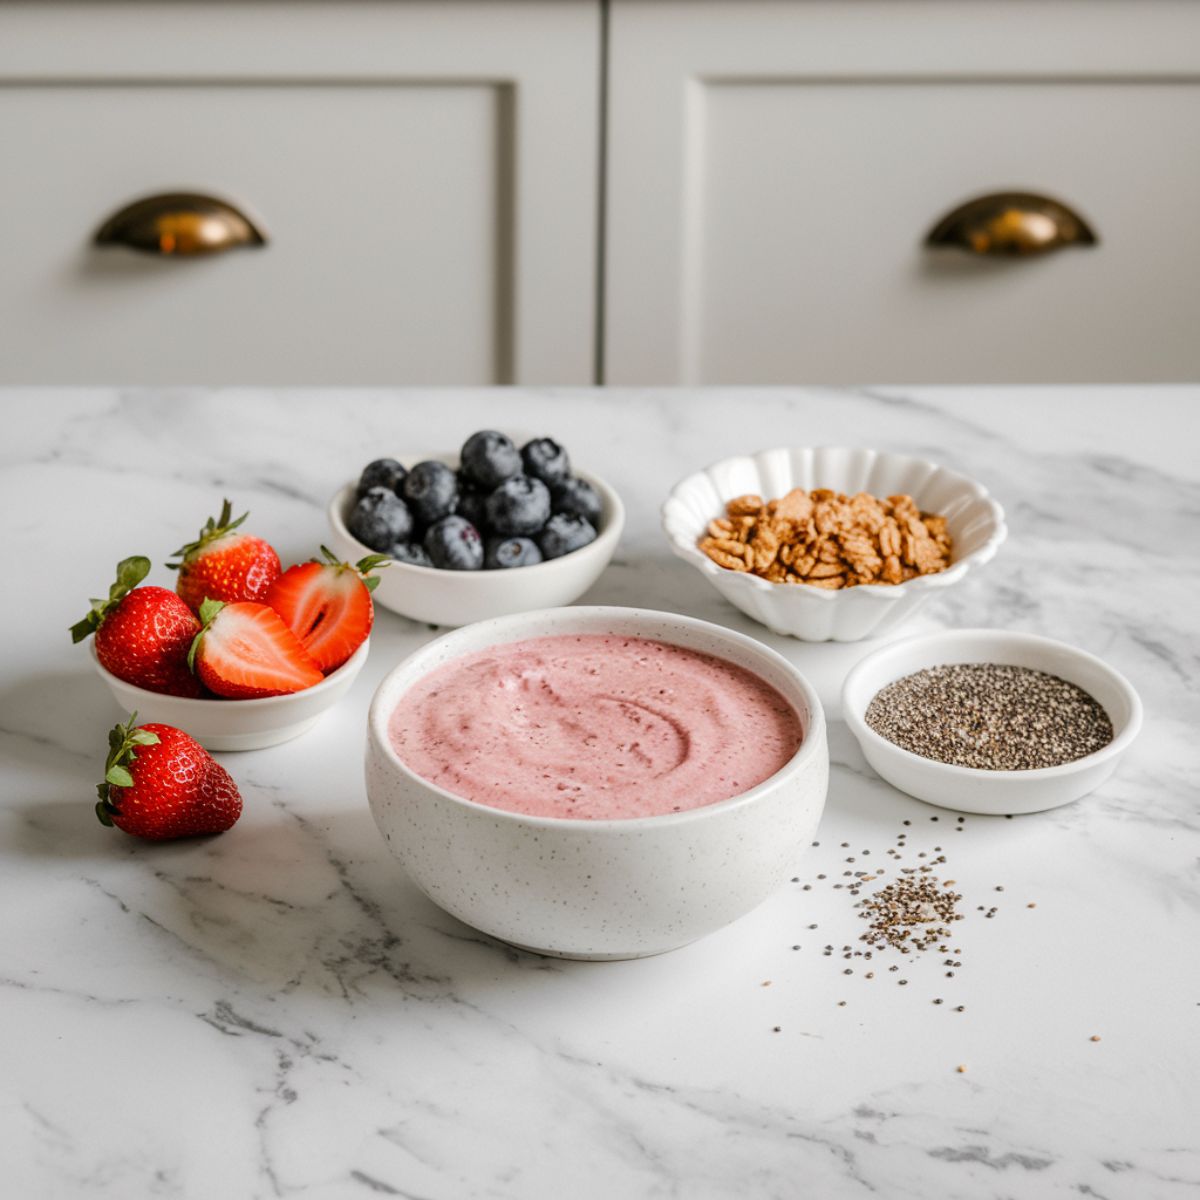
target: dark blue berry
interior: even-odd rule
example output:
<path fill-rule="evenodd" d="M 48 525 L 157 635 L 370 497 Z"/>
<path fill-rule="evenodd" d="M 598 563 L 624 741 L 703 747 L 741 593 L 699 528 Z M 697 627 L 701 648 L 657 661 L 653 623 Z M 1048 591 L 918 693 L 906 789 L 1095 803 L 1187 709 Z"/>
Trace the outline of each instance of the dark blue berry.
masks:
<path fill-rule="evenodd" d="M 444 463 L 433 461 L 423 461 L 414 466 L 403 481 L 400 493 L 408 503 L 417 521 L 428 525 L 454 512 L 457 499 L 457 480 L 454 471 Z"/>
<path fill-rule="evenodd" d="M 477 570 L 482 568 L 484 555 L 483 543 L 478 531 L 470 522 L 459 516 L 453 515 L 445 517 L 429 527 L 425 534 L 424 547 L 435 567 L 453 570 Z"/>
<path fill-rule="evenodd" d="M 551 496 L 548 488 L 539 480 L 520 474 L 504 481 L 486 499 L 487 527 L 499 535 L 513 536 L 534 534 L 544 526 L 551 513 Z"/>
<path fill-rule="evenodd" d="M 553 512 L 585 518 L 593 527 L 598 528 L 600 523 L 602 508 L 601 496 L 592 485 L 577 477 L 571 477 L 553 489 Z"/>
<path fill-rule="evenodd" d="M 505 480 L 521 471 L 521 458 L 513 442 L 505 435 L 496 431 L 484 430 L 472 434 L 463 445 L 460 454 L 461 466 L 465 475 L 483 490 L 490 491 Z"/>
<path fill-rule="evenodd" d="M 547 560 L 561 557 L 585 546 L 594 540 L 597 535 L 595 528 L 584 518 L 580 516 L 559 513 L 552 516 L 536 540 L 543 556 Z"/>
<path fill-rule="evenodd" d="M 387 553 L 396 542 L 406 540 L 413 530 L 413 519 L 409 509 L 390 489 L 383 487 L 371 488 L 357 503 L 347 519 L 347 527 L 354 537 L 374 551 Z"/>
<path fill-rule="evenodd" d="M 548 437 L 530 440 L 521 450 L 521 457 L 526 475 L 539 479 L 548 486 L 552 488 L 566 480 L 570 474 L 570 460 L 566 449 Z"/>
<path fill-rule="evenodd" d="M 390 558 L 399 563 L 425 567 L 432 567 L 433 563 L 421 544 L 410 542 L 400 542 L 393 546 L 389 552 Z"/>
<path fill-rule="evenodd" d="M 397 460 L 390 458 L 382 458 L 369 463 L 363 470 L 357 487 L 357 496 L 361 499 L 371 488 L 384 487 L 400 495 L 400 486 L 408 471 Z"/>
<path fill-rule="evenodd" d="M 486 569 L 503 569 L 521 567 L 534 565 L 543 561 L 543 557 L 535 542 L 526 537 L 492 538 L 487 540 L 484 563 Z"/>
<path fill-rule="evenodd" d="M 472 486 L 465 486 L 460 478 L 458 501 L 455 513 L 463 517 L 481 530 L 485 528 L 486 522 L 485 505 L 487 493 L 476 489 Z"/>

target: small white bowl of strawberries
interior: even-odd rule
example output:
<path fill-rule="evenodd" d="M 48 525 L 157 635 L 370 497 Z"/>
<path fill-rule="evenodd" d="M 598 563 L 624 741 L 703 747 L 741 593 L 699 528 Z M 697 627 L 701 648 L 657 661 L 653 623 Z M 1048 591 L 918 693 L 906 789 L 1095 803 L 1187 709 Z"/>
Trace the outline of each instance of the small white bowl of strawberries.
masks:
<path fill-rule="evenodd" d="M 176 590 L 142 584 L 152 564 L 141 555 L 122 560 L 107 599 L 93 600 L 90 612 L 70 630 L 76 643 L 94 634 L 92 650 L 95 666 L 125 713 L 137 711 L 145 721 L 181 728 L 208 750 L 251 750 L 277 744 L 305 732 L 348 691 L 366 660 L 375 610 L 370 593 L 378 578 L 370 573 L 386 561 L 383 555 L 370 556 L 353 565 L 338 560 L 322 546 L 322 558 L 284 568 L 270 543 L 240 529 L 246 516 L 234 520 L 227 500 L 219 518 L 208 520 L 195 541 L 182 547 L 171 567 L 178 571 Z"/>

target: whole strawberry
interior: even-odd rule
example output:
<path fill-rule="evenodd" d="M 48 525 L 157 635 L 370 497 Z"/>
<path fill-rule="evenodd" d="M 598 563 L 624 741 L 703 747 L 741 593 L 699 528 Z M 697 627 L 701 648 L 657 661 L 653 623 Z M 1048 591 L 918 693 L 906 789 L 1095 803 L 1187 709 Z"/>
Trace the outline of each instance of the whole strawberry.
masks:
<path fill-rule="evenodd" d="M 195 615 L 173 591 L 155 586 L 137 586 L 150 570 L 150 560 L 141 555 L 121 561 L 107 599 L 92 599 L 88 615 L 70 629 L 75 644 L 94 633 L 97 659 L 107 671 L 119 678 L 150 691 L 194 698 L 203 695 L 203 687 L 189 669 L 187 659 L 192 643 L 201 626 Z"/>
<path fill-rule="evenodd" d="M 224 832 L 239 819 L 243 801 L 231 776 L 192 737 L 175 727 L 153 723 L 136 727 L 136 712 L 126 724 L 119 724 L 110 732 L 104 782 L 98 786 L 97 818 L 106 826 L 115 826 L 132 835 L 155 841 Z"/>
<path fill-rule="evenodd" d="M 320 546 L 324 558 L 292 566 L 277 579 L 267 594 L 266 601 L 283 619 L 322 671 L 329 672 L 344 664 L 366 640 L 372 628 L 374 613 L 371 592 L 380 580 L 370 571 L 389 564 L 385 555 L 370 555 L 353 566 L 340 560 L 326 546 Z"/>
<path fill-rule="evenodd" d="M 179 571 L 176 591 L 192 610 L 197 613 L 206 598 L 228 602 L 247 600 L 261 602 L 271 586 L 281 573 L 279 554 L 265 540 L 239 530 L 249 513 L 231 521 L 232 506 L 224 499 L 220 517 L 208 519 L 195 541 L 185 545 L 175 552 L 181 560 L 167 565 Z"/>

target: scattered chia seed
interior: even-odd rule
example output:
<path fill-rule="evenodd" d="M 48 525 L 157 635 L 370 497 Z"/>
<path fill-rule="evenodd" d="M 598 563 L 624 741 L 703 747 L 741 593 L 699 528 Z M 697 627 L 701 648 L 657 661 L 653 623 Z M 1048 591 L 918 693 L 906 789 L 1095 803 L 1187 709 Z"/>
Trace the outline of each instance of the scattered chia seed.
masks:
<path fill-rule="evenodd" d="M 1114 731 L 1105 709 L 1086 691 L 1056 676 L 1029 668 L 991 663 L 965 663 L 933 667 L 911 674 L 884 687 L 872 698 L 865 715 L 866 723 L 880 736 L 919 756 L 952 765 L 989 770 L 1031 770 L 1061 765 L 1094 753 L 1113 741 Z"/>

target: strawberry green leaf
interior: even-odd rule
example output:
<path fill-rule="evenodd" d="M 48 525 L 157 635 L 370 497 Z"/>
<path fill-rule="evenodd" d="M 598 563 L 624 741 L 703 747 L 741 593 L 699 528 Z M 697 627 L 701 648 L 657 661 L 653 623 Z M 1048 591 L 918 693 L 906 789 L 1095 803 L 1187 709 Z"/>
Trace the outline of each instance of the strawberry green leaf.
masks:
<path fill-rule="evenodd" d="M 129 740 L 136 745 L 153 745 L 161 743 L 158 735 L 151 731 L 139 728 L 131 733 Z"/>
<path fill-rule="evenodd" d="M 131 788 L 135 784 L 132 775 L 124 766 L 114 765 L 107 770 L 105 780 L 108 784 L 125 788 Z"/>
<path fill-rule="evenodd" d="M 363 578 L 363 583 L 368 592 L 372 592 L 378 585 L 380 581 L 379 576 L 370 576 Z"/>
<path fill-rule="evenodd" d="M 206 598 L 201 605 L 199 612 L 199 617 L 202 625 L 207 626 L 225 605 L 223 601 Z"/>
<path fill-rule="evenodd" d="M 109 828 L 113 827 L 113 822 L 109 814 L 109 810 L 106 804 L 106 800 L 103 796 L 95 805 L 95 812 L 101 824 Z"/>
<path fill-rule="evenodd" d="M 232 510 L 231 502 L 224 498 L 219 518 L 214 519 L 210 517 L 200 531 L 196 540 L 183 546 L 174 553 L 181 561 L 167 563 L 169 569 L 178 570 L 189 560 L 210 544 L 242 525 L 249 515 L 248 511 L 235 520 L 231 520 Z"/>
<path fill-rule="evenodd" d="M 150 569 L 150 560 L 143 556 L 134 556 L 118 562 L 116 578 L 110 588 L 107 601 L 95 598 L 90 599 L 91 609 L 83 619 L 70 627 L 73 645 L 79 643 L 96 631 L 107 616 L 146 576 Z"/>

